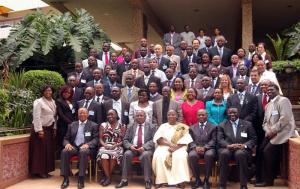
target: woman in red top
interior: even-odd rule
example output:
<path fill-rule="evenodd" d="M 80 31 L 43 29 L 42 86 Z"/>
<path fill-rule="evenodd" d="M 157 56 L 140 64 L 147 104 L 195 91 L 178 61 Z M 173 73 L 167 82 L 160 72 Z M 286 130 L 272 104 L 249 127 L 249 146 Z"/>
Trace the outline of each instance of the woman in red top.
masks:
<path fill-rule="evenodd" d="M 205 105 L 201 100 L 197 100 L 196 98 L 198 94 L 197 95 L 197 90 L 194 88 L 189 88 L 187 92 L 187 100 L 184 102 L 183 102 L 181 106 L 182 110 L 183 118 L 183 123 L 184 123 L 189 126 L 193 125 L 193 124 L 197 123 L 197 111 L 200 109 L 205 109 Z"/>

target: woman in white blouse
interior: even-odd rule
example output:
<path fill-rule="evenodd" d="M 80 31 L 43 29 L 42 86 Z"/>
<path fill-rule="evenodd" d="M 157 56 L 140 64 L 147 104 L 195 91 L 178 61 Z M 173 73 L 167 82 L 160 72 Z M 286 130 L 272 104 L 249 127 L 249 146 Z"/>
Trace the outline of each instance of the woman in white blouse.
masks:
<path fill-rule="evenodd" d="M 136 111 L 139 110 L 143 110 L 146 114 L 146 122 L 152 123 L 153 109 L 153 102 L 151 101 L 149 101 L 150 95 L 148 91 L 149 90 L 144 89 L 140 89 L 138 92 L 138 100 L 133 102 L 130 104 L 129 115 L 129 123 L 130 125 L 133 124 L 134 120 L 134 116 Z"/>
<path fill-rule="evenodd" d="M 42 93 L 42 97 L 34 101 L 33 108 L 33 127 L 31 131 L 30 142 L 30 163 L 29 167 L 30 169 L 30 173 L 37 175 L 43 178 L 49 177 L 48 173 L 55 170 L 55 150 L 54 152 L 55 147 L 56 123 L 56 106 L 55 102 L 52 97 L 53 93 L 52 87 L 47 85 L 43 87 L 41 93 Z"/>

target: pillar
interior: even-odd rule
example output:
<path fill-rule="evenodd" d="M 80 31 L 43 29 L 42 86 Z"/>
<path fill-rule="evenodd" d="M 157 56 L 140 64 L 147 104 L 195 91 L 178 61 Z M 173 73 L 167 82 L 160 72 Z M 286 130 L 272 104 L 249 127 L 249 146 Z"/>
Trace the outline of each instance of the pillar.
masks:
<path fill-rule="evenodd" d="M 253 22 L 252 5 L 252 0 L 241 0 L 242 16 L 242 47 L 246 49 L 248 49 L 248 45 L 253 42 Z"/>
<path fill-rule="evenodd" d="M 134 40 L 134 49 L 137 49 L 139 47 L 140 43 L 140 39 L 144 37 L 143 34 L 144 34 L 143 29 L 144 31 L 144 24 L 143 11 L 139 8 L 134 8 L 133 12 L 132 23 L 132 33 Z"/>

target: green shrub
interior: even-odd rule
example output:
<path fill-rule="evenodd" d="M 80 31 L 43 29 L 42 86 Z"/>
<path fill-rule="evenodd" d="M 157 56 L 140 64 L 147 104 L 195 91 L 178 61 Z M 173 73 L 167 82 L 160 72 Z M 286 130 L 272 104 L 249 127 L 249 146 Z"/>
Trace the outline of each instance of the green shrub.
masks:
<path fill-rule="evenodd" d="M 295 67 L 295 71 L 300 71 L 300 59 L 296 59 L 289 61 L 290 60 L 280 61 L 273 61 L 272 63 L 273 71 L 276 72 L 283 72 L 284 70 L 284 66 L 288 64 L 289 63 Z"/>
<path fill-rule="evenodd" d="M 43 86 L 48 85 L 52 86 L 54 90 L 55 94 L 59 94 L 57 92 L 60 87 L 64 84 L 64 80 L 62 76 L 59 73 L 51 71 L 45 70 L 32 70 L 25 73 L 24 76 L 25 81 L 28 83 L 28 87 L 33 93 L 35 98 L 37 98 L 41 96 L 40 91 Z"/>
<path fill-rule="evenodd" d="M 0 89 L 0 127 L 7 126 L 7 124 L 6 120 L 8 117 L 10 112 L 9 107 L 9 96 L 7 92 L 8 91 L 4 89 Z"/>

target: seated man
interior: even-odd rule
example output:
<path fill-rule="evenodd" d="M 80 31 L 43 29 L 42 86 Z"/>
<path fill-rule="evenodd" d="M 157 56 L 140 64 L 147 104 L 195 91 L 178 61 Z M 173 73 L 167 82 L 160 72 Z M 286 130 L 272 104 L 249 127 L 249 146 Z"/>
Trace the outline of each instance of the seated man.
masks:
<path fill-rule="evenodd" d="M 93 122 L 88 120 L 88 110 L 85 108 L 80 108 L 78 111 L 78 115 L 79 121 L 76 121 L 70 124 L 68 128 L 67 133 L 64 139 L 63 144 L 64 148 L 61 153 L 61 174 L 64 178 L 61 188 L 67 188 L 69 185 L 69 179 L 68 177 L 70 173 L 70 158 L 75 155 L 78 156 L 79 162 L 79 170 L 78 185 L 78 189 L 84 188 L 84 179 L 85 173 L 87 166 L 88 161 L 88 157 L 96 148 L 98 144 L 98 129 L 97 124 Z"/>
<path fill-rule="evenodd" d="M 156 176 L 155 184 L 159 187 L 163 184 L 174 185 L 178 185 L 182 188 L 184 188 L 184 182 L 190 182 L 190 173 L 188 163 L 188 155 L 187 151 L 188 144 L 192 142 L 192 139 L 189 133 L 189 129 L 187 125 L 177 122 L 178 114 L 173 110 L 169 110 L 167 116 L 168 122 L 161 125 L 158 129 L 154 136 L 153 141 L 157 146 L 153 155 L 152 167 L 154 172 Z"/>
<path fill-rule="evenodd" d="M 247 189 L 248 171 L 248 158 L 251 157 L 252 152 L 252 148 L 254 148 L 256 144 L 256 139 L 257 139 L 255 131 L 251 123 L 243 120 L 239 118 L 239 113 L 238 108 L 233 107 L 229 107 L 227 111 L 229 120 L 221 123 L 218 128 L 218 134 L 217 139 L 219 147 L 220 147 L 218 151 L 219 156 L 220 172 L 219 189 L 225 189 L 229 171 L 229 160 L 234 159 L 237 163 L 239 168 L 240 188 L 243 189 Z"/>
<path fill-rule="evenodd" d="M 146 113 L 142 110 L 137 110 L 135 113 L 135 120 L 134 124 L 127 129 L 123 142 L 125 152 L 123 157 L 122 170 L 122 179 L 120 183 L 115 188 L 121 188 L 128 185 L 128 172 L 131 168 L 132 157 L 138 156 L 141 161 L 141 165 L 144 171 L 145 187 L 147 189 L 151 189 L 151 174 L 152 170 L 151 166 L 152 156 L 154 149 L 153 137 L 156 130 L 155 126 L 150 123 L 145 122 L 146 118 Z"/>
<path fill-rule="evenodd" d="M 197 113 L 198 123 L 190 127 L 190 135 L 192 136 L 193 140 L 189 147 L 190 149 L 189 155 L 189 159 L 190 167 L 196 180 L 195 185 L 191 188 L 195 189 L 201 186 L 202 184 L 200 177 L 200 168 L 198 164 L 198 159 L 205 159 L 205 175 L 203 189 L 209 189 L 210 187 L 209 182 L 209 178 L 211 174 L 214 162 L 216 158 L 216 145 L 217 127 L 211 123 L 207 122 L 207 113 L 205 109 L 200 109 Z"/>

